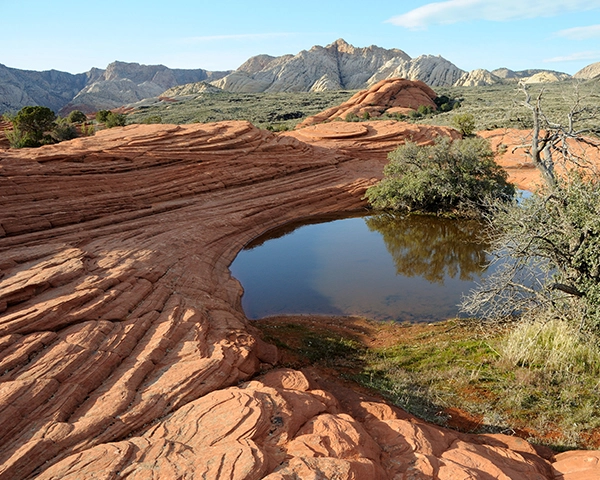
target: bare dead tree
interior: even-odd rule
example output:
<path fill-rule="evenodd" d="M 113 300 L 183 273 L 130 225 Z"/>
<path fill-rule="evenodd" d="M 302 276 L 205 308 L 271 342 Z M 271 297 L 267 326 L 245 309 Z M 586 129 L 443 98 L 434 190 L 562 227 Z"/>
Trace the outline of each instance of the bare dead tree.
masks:
<path fill-rule="evenodd" d="M 472 315 L 482 315 L 487 318 L 504 319 L 535 311 L 554 311 L 553 315 L 568 317 L 570 311 L 585 312 L 584 318 L 578 319 L 582 326 L 585 318 L 593 319 L 594 328 L 600 329 L 600 176 L 595 165 L 586 158 L 585 149 L 576 147 L 595 147 L 600 155 L 600 143 L 583 136 L 591 130 L 587 128 L 576 129 L 578 123 L 584 119 L 596 118 L 598 107 L 584 103 L 577 89 L 565 122 L 551 121 L 542 107 L 544 89 L 533 100 L 526 84 L 521 83 L 519 89 L 525 98 L 520 104 L 530 110 L 533 122 L 531 141 L 515 148 L 524 150 L 541 174 L 545 187 L 519 205 L 497 206 L 489 221 L 495 255 L 492 265 L 496 269 L 483 284 L 464 298 L 461 309 Z"/>
<path fill-rule="evenodd" d="M 576 129 L 576 125 L 585 119 L 589 120 L 598 117 L 598 107 L 583 103 L 578 86 L 575 84 L 574 97 L 567 118 L 566 124 L 549 120 L 542 107 L 544 88 L 541 89 L 536 99 L 532 100 L 527 84 L 520 80 L 519 89 L 525 98 L 519 104 L 531 111 L 533 124 L 531 142 L 513 147 L 513 152 L 519 149 L 524 149 L 526 154 L 540 172 L 545 183 L 550 189 L 557 188 L 555 157 L 567 169 L 570 164 L 578 168 L 593 168 L 583 155 L 574 151 L 569 141 L 573 141 L 596 148 L 599 146 L 586 138 L 586 134 L 593 133 L 590 128 Z"/>

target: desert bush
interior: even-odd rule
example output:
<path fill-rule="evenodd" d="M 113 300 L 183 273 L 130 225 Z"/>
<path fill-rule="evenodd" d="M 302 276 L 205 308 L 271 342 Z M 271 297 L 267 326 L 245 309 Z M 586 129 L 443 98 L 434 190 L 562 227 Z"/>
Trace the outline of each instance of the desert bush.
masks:
<path fill-rule="evenodd" d="M 425 116 L 430 114 L 434 112 L 434 110 L 431 106 L 427 105 L 420 105 L 417 110 L 417 114 L 418 112 L 421 116 Z"/>
<path fill-rule="evenodd" d="M 473 115 L 469 113 L 463 113 L 452 116 L 452 125 L 464 136 L 469 136 L 473 134 L 475 130 L 475 119 Z"/>
<path fill-rule="evenodd" d="M 158 124 L 162 123 L 162 117 L 158 115 L 151 115 L 142 119 L 139 123 L 144 124 Z"/>
<path fill-rule="evenodd" d="M 460 101 L 456 99 L 451 98 L 446 95 L 440 95 L 434 99 L 434 102 L 438 108 L 438 112 L 448 112 L 460 106 Z"/>
<path fill-rule="evenodd" d="M 359 116 L 355 113 L 352 113 L 352 112 L 345 115 L 344 120 L 347 122 L 356 122 L 360 121 L 360 120 Z"/>
<path fill-rule="evenodd" d="M 126 118 L 125 115 L 116 113 L 109 111 L 104 110 L 97 112 L 96 117 L 97 121 L 104 123 L 107 128 L 111 128 L 119 126 L 125 126 L 126 122 Z"/>
<path fill-rule="evenodd" d="M 506 205 L 497 208 L 489 223 L 498 268 L 481 286 L 466 297 L 463 308 L 467 313 L 493 319 L 509 318 L 524 314 L 534 315 L 546 315 L 550 312 L 557 318 L 570 322 L 578 328 L 586 328 L 598 335 L 600 331 L 600 211 L 599 179 L 582 176 L 580 172 L 573 171 L 565 178 L 557 178 L 554 188 L 547 187 L 518 204 Z"/>
<path fill-rule="evenodd" d="M 106 122 L 108 117 L 111 113 L 110 110 L 99 110 L 96 114 L 95 118 L 97 122 L 104 123 Z"/>
<path fill-rule="evenodd" d="M 56 123 L 50 135 L 55 142 L 60 142 L 73 139 L 77 137 L 77 131 L 74 125 L 67 120 L 69 119 L 59 119 Z"/>
<path fill-rule="evenodd" d="M 12 119 L 14 135 L 11 144 L 14 148 L 29 147 L 36 147 L 42 144 L 52 142 L 49 136 L 49 132 L 55 128 L 56 115 L 53 111 L 46 107 L 36 106 L 25 106 Z"/>
<path fill-rule="evenodd" d="M 449 138 L 440 137 L 434 145 L 420 146 L 410 141 L 389 154 L 390 161 L 384 169 L 384 178 L 376 185 L 368 189 L 365 196 L 373 208 L 434 213 L 452 213 L 465 216 L 478 215 L 486 208 L 491 198 L 506 201 L 514 196 L 515 189 L 507 180 L 507 173 L 495 163 L 492 152 L 487 141 L 480 138 L 471 138 L 452 142 Z"/>
<path fill-rule="evenodd" d="M 6 130 L 5 133 L 11 147 L 12 148 L 34 148 L 40 146 L 40 143 L 33 138 L 29 133 L 23 131 L 16 127 L 11 130 Z"/>
<path fill-rule="evenodd" d="M 78 110 L 74 110 L 70 112 L 66 118 L 69 123 L 82 123 L 87 121 L 87 117 L 82 111 Z"/>

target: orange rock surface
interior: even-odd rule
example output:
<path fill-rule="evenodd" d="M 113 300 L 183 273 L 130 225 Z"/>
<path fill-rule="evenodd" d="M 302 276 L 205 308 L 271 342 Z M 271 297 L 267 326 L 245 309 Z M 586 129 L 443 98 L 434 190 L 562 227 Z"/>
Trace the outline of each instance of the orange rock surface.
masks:
<path fill-rule="evenodd" d="M 531 144 L 531 131 L 512 129 L 496 129 L 494 130 L 478 132 L 478 135 L 488 140 L 492 149 L 496 153 L 495 161 L 509 173 L 509 180 L 521 188 L 533 191 L 543 184 L 538 171 L 532 161 L 527 157 L 523 148 L 514 148 L 523 145 Z M 568 140 L 570 150 L 572 154 L 578 156 L 595 165 L 600 167 L 600 143 L 599 139 L 588 138 L 587 143 Z M 556 158 L 556 168 L 558 172 L 564 171 L 564 165 Z"/>
<path fill-rule="evenodd" d="M 10 144 L 7 137 L 6 136 L 6 131 L 12 129 L 12 123 L 6 121 L 2 121 L 1 117 L 0 120 L 0 149 L 6 149 L 10 147 Z"/>
<path fill-rule="evenodd" d="M 140 125 L 101 131 L 94 136 L 36 149 L 0 150 L 0 458 L 0 479 L 178 479 L 207 478 L 288 480 L 297 478 L 378 479 L 435 478 L 445 480 L 465 478 L 564 479 L 599 478 L 598 452 L 570 452 L 546 459 L 524 440 L 501 435 L 466 435 L 426 424 L 377 399 L 353 392 L 308 370 L 302 372 L 277 368 L 277 348 L 262 342 L 240 307 L 241 287 L 227 268 L 243 245 L 269 229 L 301 217 L 363 208 L 363 191 L 381 176 L 385 154 L 409 134 L 415 141 L 430 142 L 437 135 L 456 134 L 447 129 L 412 126 L 394 122 L 369 122 L 339 130 L 312 128 L 281 136 L 257 129 L 245 121 L 197 125 Z"/>
<path fill-rule="evenodd" d="M 419 106 L 428 106 L 436 110 L 434 99 L 438 96 L 428 85 L 420 81 L 412 81 L 404 79 L 393 78 L 380 81 L 369 89 L 358 92 L 341 105 L 330 108 L 319 114 L 309 117 L 299 124 L 297 128 L 301 128 L 320 123 L 346 119 L 347 115 L 355 115 L 361 118 L 365 113 L 371 117 L 377 117 L 385 113 L 391 114 L 395 113 L 406 114 L 412 110 L 417 110 Z"/>

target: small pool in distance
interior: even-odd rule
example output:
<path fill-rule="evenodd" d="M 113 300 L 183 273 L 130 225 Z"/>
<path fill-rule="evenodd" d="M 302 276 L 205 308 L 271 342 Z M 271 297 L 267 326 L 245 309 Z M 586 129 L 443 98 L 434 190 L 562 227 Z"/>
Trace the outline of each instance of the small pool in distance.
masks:
<path fill-rule="evenodd" d="M 243 286 L 242 306 L 247 317 L 253 319 L 282 314 L 313 314 L 358 315 L 380 320 L 431 322 L 459 316 L 458 304 L 464 293 L 475 287 L 485 274 L 487 245 L 480 240 L 482 225 L 473 221 L 444 219 L 427 216 L 400 216 L 380 215 L 331 220 L 273 231 L 253 242 L 240 252 L 230 267 L 232 274 Z"/>

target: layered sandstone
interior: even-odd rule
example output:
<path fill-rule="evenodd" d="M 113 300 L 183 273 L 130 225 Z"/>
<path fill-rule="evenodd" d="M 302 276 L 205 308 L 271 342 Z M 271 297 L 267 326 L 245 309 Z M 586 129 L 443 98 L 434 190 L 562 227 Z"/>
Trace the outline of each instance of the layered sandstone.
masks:
<path fill-rule="evenodd" d="M 299 124 L 297 128 L 301 128 L 320 123 L 343 120 L 353 116 L 358 118 L 366 116 L 371 117 L 378 117 L 384 114 L 405 114 L 416 110 L 421 106 L 431 107 L 434 111 L 437 107 L 434 101 L 437 95 L 431 88 L 421 81 L 414 81 L 398 78 L 393 78 L 380 81 L 368 89 L 362 90 L 354 95 L 347 101 L 340 105 L 332 107 L 314 116 L 309 117 Z"/>
<path fill-rule="evenodd" d="M 332 132 L 328 123 L 280 136 L 254 128 L 247 121 L 185 126 L 163 125 L 128 126 L 99 132 L 94 136 L 32 150 L 0 151 L 0 455 L 0 479 L 195 478 L 261 479 L 330 478 L 348 479 L 439 478 L 584 479 L 599 476 L 598 452 L 568 452 L 553 458 L 517 438 L 500 435 L 466 435 L 426 424 L 377 399 L 352 392 L 310 370 L 301 372 L 276 368 L 278 349 L 263 342 L 243 314 L 240 303 L 241 287 L 227 269 L 242 245 L 269 229 L 301 217 L 363 208 L 363 191 L 381 176 L 384 154 L 408 136 L 414 141 L 430 142 L 438 135 L 455 135 L 449 129 L 411 126 L 396 122 L 349 124 L 355 130 Z"/>

